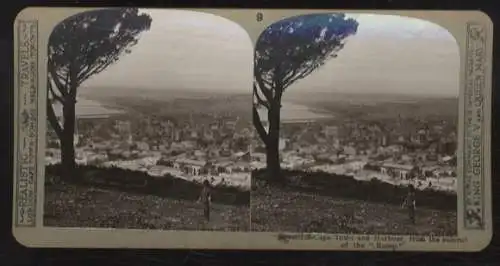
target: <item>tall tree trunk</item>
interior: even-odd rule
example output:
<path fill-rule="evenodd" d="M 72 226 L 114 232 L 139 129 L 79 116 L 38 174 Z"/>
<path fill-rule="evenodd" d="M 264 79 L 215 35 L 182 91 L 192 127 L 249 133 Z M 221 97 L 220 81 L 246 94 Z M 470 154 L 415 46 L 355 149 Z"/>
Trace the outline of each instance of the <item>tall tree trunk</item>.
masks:
<path fill-rule="evenodd" d="M 60 140 L 61 148 L 62 179 L 69 179 L 74 178 L 76 165 L 75 160 L 74 136 L 75 124 L 75 104 L 73 100 L 72 102 L 68 102 L 63 105 L 63 123 L 62 134 Z"/>
<path fill-rule="evenodd" d="M 269 179 L 276 180 L 281 178 L 280 160 L 279 147 L 280 123 L 280 115 L 281 103 L 275 100 L 270 106 L 268 113 L 268 121 L 269 125 L 266 149 L 266 153 L 267 173 Z"/>

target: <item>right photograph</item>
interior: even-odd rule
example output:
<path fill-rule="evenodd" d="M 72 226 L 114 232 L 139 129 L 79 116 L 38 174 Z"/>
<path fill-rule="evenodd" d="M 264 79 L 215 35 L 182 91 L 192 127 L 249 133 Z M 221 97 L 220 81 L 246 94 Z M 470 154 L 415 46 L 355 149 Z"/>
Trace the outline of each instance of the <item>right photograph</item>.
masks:
<path fill-rule="evenodd" d="M 285 18 L 270 25 L 262 32 L 255 45 L 254 61 L 253 110 L 254 137 L 251 146 L 252 154 L 251 231 L 328 233 L 457 236 L 457 132 L 459 117 L 460 59 L 459 47 L 454 38 L 445 28 L 425 20 L 395 15 L 323 13 Z"/>

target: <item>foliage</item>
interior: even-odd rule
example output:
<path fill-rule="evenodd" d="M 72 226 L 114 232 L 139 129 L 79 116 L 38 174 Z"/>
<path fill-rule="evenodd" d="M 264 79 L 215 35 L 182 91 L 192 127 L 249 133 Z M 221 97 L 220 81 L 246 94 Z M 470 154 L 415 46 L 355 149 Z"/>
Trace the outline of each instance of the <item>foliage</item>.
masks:
<path fill-rule="evenodd" d="M 267 100 L 258 101 L 262 105 L 267 106 L 273 95 L 272 90 L 280 90 L 274 92 L 274 95 L 279 94 L 296 81 L 305 77 L 325 63 L 328 58 L 335 57 L 344 46 L 346 38 L 357 32 L 358 22 L 351 18 L 347 18 L 344 14 L 312 14 L 288 18 L 275 23 L 268 27 L 260 36 L 256 44 L 254 62 L 255 66 L 254 71 L 256 85 L 254 93 L 258 96 L 257 87 Z"/>
<path fill-rule="evenodd" d="M 62 104 L 74 104 L 78 87 L 90 77 L 99 73 L 118 60 L 122 54 L 129 53 L 131 47 L 137 44 L 140 33 L 150 28 L 152 19 L 146 14 L 139 14 L 138 8 L 110 8 L 88 11 L 77 14 L 66 19 L 57 25 L 50 36 L 48 47 L 48 98 L 50 102 L 56 101 Z M 61 133 L 61 126 L 51 121 L 52 125 L 57 133 Z M 49 117 L 54 110 L 49 110 Z"/>
<path fill-rule="evenodd" d="M 253 123 L 260 138 L 266 146 L 267 159 L 267 166 L 269 177 L 276 178 L 280 177 L 279 150 L 280 113 L 282 94 L 291 84 L 307 76 L 325 63 L 328 58 L 335 57 L 344 46 L 345 40 L 348 36 L 355 34 L 359 23 L 352 18 L 348 18 L 343 14 L 311 14 L 288 18 L 275 23 L 263 31 L 256 44 L 254 59 L 254 77 L 253 92 L 254 98 L 253 113 Z M 267 109 L 269 128 L 265 130 L 257 109 L 262 107 Z"/>

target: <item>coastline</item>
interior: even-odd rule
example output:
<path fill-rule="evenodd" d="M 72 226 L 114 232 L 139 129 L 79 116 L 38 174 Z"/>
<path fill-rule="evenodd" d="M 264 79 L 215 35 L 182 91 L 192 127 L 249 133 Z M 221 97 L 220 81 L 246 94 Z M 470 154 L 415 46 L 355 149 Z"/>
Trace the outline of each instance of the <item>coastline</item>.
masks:
<path fill-rule="evenodd" d="M 303 123 L 312 122 L 320 120 L 332 119 L 336 117 L 333 113 L 323 109 L 310 107 L 303 104 L 300 104 L 289 101 L 282 103 L 281 118 L 281 123 Z M 259 108 L 258 111 L 261 121 L 267 122 L 267 116 L 263 108 Z"/>

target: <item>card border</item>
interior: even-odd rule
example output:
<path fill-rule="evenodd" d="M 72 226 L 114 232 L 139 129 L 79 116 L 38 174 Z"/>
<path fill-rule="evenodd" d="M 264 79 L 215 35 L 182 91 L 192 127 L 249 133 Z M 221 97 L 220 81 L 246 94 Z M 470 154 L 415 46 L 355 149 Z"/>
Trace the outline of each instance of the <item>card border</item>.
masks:
<path fill-rule="evenodd" d="M 492 70 L 491 61 L 492 60 L 488 61 L 488 55 L 491 59 L 492 49 L 492 42 L 491 38 L 486 40 L 485 44 L 486 48 L 487 48 L 485 52 L 487 53 L 484 64 L 485 64 L 485 69 L 489 70 L 485 74 L 486 80 L 484 85 L 485 89 L 481 92 L 488 95 L 483 95 L 484 102 L 483 113 L 486 108 L 487 112 L 483 114 L 483 118 L 488 120 L 485 122 L 483 119 L 481 126 L 481 130 L 483 131 L 482 140 L 483 149 L 481 153 L 483 157 L 482 174 L 483 178 L 482 183 L 483 188 L 482 203 L 482 214 L 485 227 L 480 231 L 485 233 L 481 241 L 476 241 L 474 246 L 468 245 L 475 243 L 471 243 L 462 245 L 462 249 L 459 247 L 455 248 L 448 245 L 445 247 L 441 246 L 437 247 L 432 247 L 432 245 L 429 245 L 432 251 L 436 248 L 441 250 L 458 251 L 474 251 L 479 250 L 487 246 L 491 239 L 492 234 L 491 207 L 491 203 L 486 201 L 486 197 L 491 199 L 491 191 L 486 188 L 488 184 L 491 185 L 491 180 L 490 167 L 491 169 L 490 154 L 492 153 L 488 153 L 490 149 L 490 135 L 489 130 L 491 126 L 491 122 L 490 115 L 488 111 L 491 111 L 491 86 Z M 56 244 L 56 246 L 66 246 L 58 240 L 54 239 L 47 238 L 48 234 L 45 234 L 49 232 L 44 232 L 40 235 L 44 239 L 31 239 L 35 241 L 31 242 L 29 237 L 27 238 L 25 233 L 35 233 L 35 231 L 29 229 L 34 229 L 40 231 L 47 231 L 46 228 L 26 228 L 26 231 L 19 227 L 13 226 L 14 235 L 19 242 L 25 244 L 29 246 L 39 246 L 45 240 L 49 240 L 43 246 L 55 246 L 49 244 Z M 273 248 L 286 249 L 329 249 L 338 250 L 339 248 L 334 244 L 329 245 L 317 244 L 316 240 L 308 240 L 301 243 L 310 243 L 306 246 L 297 242 L 293 242 L 294 244 L 290 244 L 277 246 L 272 244 Z M 308 10 L 304 9 L 302 10 L 259 10 L 260 12 L 264 12 L 268 14 L 278 13 L 275 17 L 279 17 L 286 13 L 288 17 L 295 14 L 311 13 L 328 12 L 345 12 L 345 10 Z M 485 36 L 493 36 L 491 35 L 493 25 L 491 21 L 487 15 L 481 12 L 477 11 L 449 11 L 447 12 L 470 13 L 476 13 L 474 14 L 469 14 L 473 17 L 479 17 L 480 22 L 474 21 L 479 24 L 489 33 Z M 68 231 L 79 231 L 83 230 L 87 234 L 92 234 L 91 232 L 99 232 L 98 235 L 104 231 L 110 231 L 108 230 L 104 230 L 87 228 L 85 229 L 81 228 L 77 229 L 63 228 L 58 228 L 54 230 L 52 227 L 50 231 L 56 232 L 67 231 L 66 234 L 71 233 Z M 369 13 L 387 13 L 392 14 L 405 13 L 409 14 L 414 13 L 419 11 L 405 11 L 383 10 L 376 11 L 370 10 Z M 302 237 L 311 239 L 322 238 L 326 238 L 325 234 L 291 234 L 300 238 Z M 188 10 L 219 14 L 226 12 L 229 10 L 224 10 L 204 9 L 186 9 Z M 463 192 L 462 199 L 462 203 L 460 200 L 456 203 L 461 203 L 464 205 L 458 207 L 457 214 L 459 214 L 461 209 L 465 209 L 466 204 L 465 199 L 465 186 L 462 186 Z M 243 248 L 259 249 L 264 248 L 268 245 L 265 244 L 261 245 L 255 245 L 260 242 L 250 241 L 254 244 L 247 243 L 251 245 L 245 247 Z M 420 251 L 429 250 L 428 248 L 421 249 L 417 248 L 412 248 L 407 245 L 404 245 L 398 248 L 398 250 L 416 250 Z M 465 88 L 466 84 L 460 84 L 460 101 L 464 103 L 462 99 L 464 98 Z M 29 8 L 23 10 L 18 16 L 17 21 L 21 21 L 20 17 L 26 16 L 25 11 L 28 10 L 35 10 L 40 8 Z M 19 146 L 18 139 L 19 131 L 18 134 L 15 134 L 15 140 L 16 146 L 15 151 L 19 157 Z M 255 30 L 263 27 L 262 25 L 258 26 L 251 26 L 245 25 L 246 30 Z M 223 241 L 227 246 L 218 246 L 218 248 L 223 248 L 232 247 L 236 243 Z M 465 128 L 463 124 L 465 117 L 459 119 L 462 120 L 462 126 L 459 134 L 463 134 L 465 138 Z M 77 13 L 76 11 L 82 11 L 87 10 L 82 8 L 72 8 L 66 11 Z M 173 232 L 161 232 L 162 236 L 164 233 L 168 234 L 176 233 L 190 234 L 194 232 L 191 232 L 180 232 L 182 231 Z M 68 246 L 75 247 L 79 246 L 73 241 L 67 241 L 69 245 Z M 348 10 L 352 13 L 365 13 L 361 10 Z M 233 14 L 232 16 L 238 12 L 241 16 L 242 11 L 240 10 L 232 10 Z M 117 231 L 124 231 L 130 232 L 135 231 L 130 229 L 118 229 Z M 113 247 L 123 247 L 120 245 L 108 245 L 104 244 L 104 246 Z M 225 237 L 220 233 L 215 231 L 213 236 L 218 235 Z M 249 233 L 256 236 L 262 234 L 260 233 L 253 232 Z M 164 248 L 171 247 L 175 247 L 170 245 L 165 246 L 163 245 L 159 245 Z M 465 173 L 465 164 L 464 162 L 462 171 L 464 171 L 463 177 Z M 19 90 L 15 91 L 15 96 L 18 97 Z M 43 78 L 41 79 L 39 77 L 38 84 L 40 85 Z M 18 114 L 17 114 L 20 110 L 16 109 L 16 118 L 18 118 Z M 465 228 L 466 221 L 464 219 L 462 222 Z M 18 162 L 14 162 L 14 166 L 18 167 Z M 19 175 L 15 167 L 15 176 Z M 15 196 L 18 200 L 17 192 L 19 191 L 15 191 Z M 16 178 L 16 189 L 19 180 Z M 202 247 L 209 248 L 211 246 L 206 246 L 202 244 Z M 38 73 L 42 72 L 39 65 Z M 261 236 L 265 239 L 270 240 L 268 237 Z M 468 49 L 465 52 L 466 58 L 467 56 Z M 459 186 L 463 184 L 463 182 L 459 182 Z M 37 202 L 35 202 L 35 206 L 39 206 Z M 199 230 L 194 233 L 200 234 Z M 253 237 L 248 237 L 249 242 L 251 238 L 255 238 Z M 36 195 L 43 195 L 43 193 L 39 193 Z M 233 233 L 231 234 L 239 235 L 239 233 Z M 263 233 L 269 235 L 274 233 Z M 37 169 L 39 174 L 42 171 Z M 426 11 L 431 13 L 436 11 Z M 40 43 L 40 38 L 36 40 Z M 460 107 L 465 109 L 465 105 Z M 463 139 L 465 145 L 466 138 Z M 465 157 L 461 159 L 465 162 Z M 248 236 L 248 233 L 244 233 L 244 235 Z M 42 108 L 44 107 L 37 106 L 37 108 Z M 35 188 L 40 186 L 39 185 L 35 185 Z M 484 25 L 485 23 L 490 25 L 488 26 Z M 151 248 L 151 246 L 147 247 L 142 248 Z M 462 58 L 460 62 L 464 62 Z M 41 121 L 37 121 L 37 125 Z M 462 151 L 466 147 L 462 147 Z M 487 209 L 485 205 L 489 205 Z M 245 10 L 246 13 L 250 10 Z M 39 93 L 40 96 L 44 93 Z M 37 140 L 40 141 L 40 136 Z M 34 212 L 35 211 L 39 208 L 35 208 Z M 30 15 L 28 11 L 28 18 Z M 461 67 L 466 67 L 466 63 L 465 65 Z M 19 85 L 17 83 L 16 89 Z M 37 150 L 38 153 L 42 152 Z M 35 14 L 31 14 L 32 17 Z M 39 59 L 42 55 L 39 55 Z M 278 234 L 281 236 L 284 234 Z M 137 247 L 135 244 L 133 247 Z M 460 48 L 463 49 L 462 45 Z M 14 212 L 17 213 L 16 209 Z M 146 231 L 144 230 L 138 230 L 141 231 Z M 380 250 L 385 250 L 383 249 L 377 249 Z M 460 40 L 457 41 L 460 43 Z M 230 15 L 226 15 L 230 17 Z M 40 128 L 37 130 L 41 130 Z M 486 240 L 486 242 L 482 241 Z M 39 62 L 36 63 L 40 64 Z"/>

